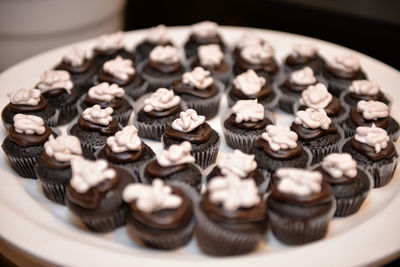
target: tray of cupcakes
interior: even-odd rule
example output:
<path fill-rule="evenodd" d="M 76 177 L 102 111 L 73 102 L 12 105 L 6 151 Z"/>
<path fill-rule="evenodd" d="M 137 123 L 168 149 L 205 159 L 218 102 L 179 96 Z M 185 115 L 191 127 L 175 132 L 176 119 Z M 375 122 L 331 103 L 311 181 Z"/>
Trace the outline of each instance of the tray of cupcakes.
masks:
<path fill-rule="evenodd" d="M 271 31 L 220 26 L 208 20 L 188 27 L 167 28 L 163 25 L 131 33 L 114 33 L 49 52 L 27 61 L 1 74 L 0 83 L 6 92 L 1 95 L 3 131 L 1 174 L 1 192 L 8 189 L 19 194 L 1 194 L 0 205 L 5 214 L 11 209 L 18 215 L 29 209 L 38 210 L 37 214 L 29 213 L 23 223 L 36 226 L 36 233 L 25 233 L 23 229 L 15 229 L 7 218 L 1 224 L 5 239 L 52 263 L 77 265 L 97 262 L 101 264 L 119 255 L 122 264 L 134 258 L 139 262 L 155 263 L 159 258 L 182 265 L 188 259 L 200 259 L 216 263 L 214 256 L 225 256 L 218 259 L 229 261 L 230 256 L 249 254 L 234 260 L 255 263 L 320 263 L 323 259 L 308 257 L 311 253 L 320 253 L 338 264 L 365 264 L 379 260 L 400 249 L 398 242 L 392 247 L 390 236 L 399 236 L 399 230 L 388 227 L 381 236 L 368 236 L 360 225 L 370 223 L 378 228 L 386 216 L 377 214 L 392 202 L 391 210 L 399 208 L 399 176 L 395 173 L 398 160 L 396 144 L 400 130 L 393 102 L 400 99 L 394 84 L 400 81 L 398 72 L 359 53 L 314 39 Z M 361 253 L 371 256 L 357 259 L 345 255 L 339 260 L 322 249 L 333 249 L 381 240 L 387 243 L 387 250 L 373 252 L 373 246 L 362 246 Z M 53 255 L 44 255 L 44 249 L 35 247 L 25 248 L 21 241 L 28 236 L 34 243 L 39 234 L 65 241 Z M 82 251 L 71 249 L 71 255 L 88 255 L 82 262 L 60 256 L 63 247 L 79 243 Z M 20 195 L 30 198 L 29 202 L 18 201 L 7 205 Z M 41 215 L 48 219 L 36 225 Z M 288 257 L 280 257 L 278 252 L 287 253 Z"/>

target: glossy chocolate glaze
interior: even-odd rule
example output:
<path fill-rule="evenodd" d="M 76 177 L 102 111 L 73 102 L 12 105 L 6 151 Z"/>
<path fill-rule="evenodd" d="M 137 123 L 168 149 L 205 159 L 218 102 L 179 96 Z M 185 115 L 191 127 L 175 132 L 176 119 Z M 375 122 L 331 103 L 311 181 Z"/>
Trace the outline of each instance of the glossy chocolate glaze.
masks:
<path fill-rule="evenodd" d="M 55 98 L 63 94 L 63 93 L 67 93 L 67 90 L 64 88 L 56 88 L 52 89 L 41 94 L 46 98 Z"/>
<path fill-rule="evenodd" d="M 40 102 L 38 103 L 39 104 L 34 106 L 30 105 L 21 105 L 9 103 L 6 107 L 9 111 L 17 113 L 21 113 L 30 112 L 40 111 L 45 109 L 47 105 L 47 102 L 43 96 L 40 97 Z"/>
<path fill-rule="evenodd" d="M 96 131 L 104 135 L 113 135 L 118 131 L 120 130 L 117 120 L 114 118 L 110 123 L 108 126 L 99 125 L 88 121 L 82 118 L 82 116 L 80 116 L 78 120 L 78 122 L 79 126 L 85 130 L 90 131 Z"/>
<path fill-rule="evenodd" d="M 110 56 L 115 55 L 119 53 L 124 51 L 125 50 L 124 48 L 114 49 L 109 49 L 102 51 L 104 50 L 99 50 L 95 48 L 94 51 L 95 56 Z"/>
<path fill-rule="evenodd" d="M 72 66 L 71 64 L 64 61 L 63 61 L 54 69 L 60 70 L 64 70 L 69 72 L 73 74 L 82 74 L 86 72 L 90 67 L 92 63 L 90 59 L 85 58 L 81 66 Z"/>
<path fill-rule="evenodd" d="M 292 91 L 297 93 L 301 94 L 301 92 L 307 89 L 309 85 L 298 85 L 291 82 L 290 79 L 286 79 L 284 83 L 281 85 Z M 315 85 L 316 83 L 312 84 L 310 85 Z"/>
<path fill-rule="evenodd" d="M 114 83 L 119 85 L 120 86 L 124 86 L 130 84 L 133 80 L 135 76 L 136 75 L 130 75 L 128 79 L 125 81 L 112 75 L 107 72 L 102 68 L 99 72 L 98 75 L 98 80 L 101 82 L 107 82 L 111 84 L 113 84 Z"/>
<path fill-rule="evenodd" d="M 391 121 L 390 115 L 384 118 L 380 118 L 376 120 L 368 120 L 364 119 L 363 115 L 355 109 L 352 109 L 350 114 L 353 121 L 356 126 L 367 126 L 369 127 L 373 125 L 371 124 L 375 124 L 376 127 L 383 128 L 387 128 Z"/>
<path fill-rule="evenodd" d="M 342 109 L 343 109 L 341 104 L 337 97 L 333 96 L 332 99 L 332 100 L 324 109 L 328 116 L 335 116 L 339 115 Z M 305 106 L 301 106 L 300 105 L 299 110 L 306 110 L 307 107 Z"/>
<path fill-rule="evenodd" d="M 96 105 L 96 104 L 101 106 L 101 108 L 113 107 L 111 108 L 116 109 L 117 109 L 121 107 L 124 103 L 124 99 L 122 98 L 115 98 L 110 102 L 106 102 L 96 99 L 90 98 L 88 94 L 86 94 L 86 96 L 84 99 L 84 103 L 91 107 L 92 106 Z"/>
<path fill-rule="evenodd" d="M 190 164 L 182 164 L 174 166 L 166 167 L 161 166 L 156 159 L 155 159 L 150 162 L 149 162 L 145 168 L 145 171 L 150 177 L 155 178 L 164 178 L 169 176 L 173 174 L 184 170 L 188 168 Z"/>
<path fill-rule="evenodd" d="M 240 177 L 244 179 L 251 178 L 255 180 L 256 185 L 260 185 L 264 181 L 257 167 L 256 169 L 251 172 L 246 176 L 248 177 Z M 207 178 L 208 181 L 213 180 L 211 179 L 217 176 L 224 176 L 221 171 L 221 169 L 217 166 L 215 166 L 210 173 Z"/>
<path fill-rule="evenodd" d="M 53 169 L 63 169 L 68 168 L 72 165 L 70 165 L 70 161 L 59 161 L 55 159 L 56 158 L 49 156 L 44 149 L 41 155 L 46 166 Z"/>
<path fill-rule="evenodd" d="M 215 85 L 214 83 L 208 87 L 204 89 L 197 89 L 196 87 L 186 84 L 183 83 L 182 80 L 178 80 L 173 83 L 173 88 L 174 93 L 178 95 L 185 94 L 191 95 L 197 97 L 205 99 L 210 98 L 218 93 L 218 89 Z"/>
<path fill-rule="evenodd" d="M 354 79 L 361 74 L 361 69 L 354 71 L 347 72 L 340 69 L 334 68 L 328 65 L 326 68 L 330 74 L 331 73 L 334 76 L 339 78 L 348 79 Z"/>
<path fill-rule="evenodd" d="M 238 128 L 245 129 L 253 130 L 257 130 L 264 129 L 267 125 L 272 124 L 265 118 L 262 120 L 256 122 L 246 121 L 242 121 L 241 123 L 237 123 L 235 119 L 236 119 L 236 115 L 232 113 L 228 119 L 230 124 Z"/>
<path fill-rule="evenodd" d="M 380 91 L 379 90 L 378 94 L 374 95 L 362 95 L 352 92 L 350 92 L 348 93 L 349 97 L 358 101 L 365 100 L 363 101 L 368 101 L 372 100 L 374 101 L 378 101 L 382 102 L 382 99 L 383 101 L 385 97 L 384 94 Z"/>
<path fill-rule="evenodd" d="M 132 162 L 136 161 L 142 158 L 144 152 L 146 148 L 146 145 L 142 142 L 140 149 L 137 151 L 128 151 L 117 153 L 113 152 L 109 146 L 107 144 L 104 148 L 105 153 L 107 157 L 107 160 L 113 163 L 120 164 Z"/>
<path fill-rule="evenodd" d="M 359 142 L 353 137 L 351 140 L 351 143 L 352 147 L 360 153 L 366 156 L 371 160 L 374 161 L 378 161 L 384 159 L 391 159 L 396 154 L 396 150 L 394 145 L 392 141 L 389 141 L 386 148 L 381 150 L 379 153 L 376 153 L 375 148 L 366 144 Z"/>
<path fill-rule="evenodd" d="M 12 125 L 9 130 L 9 136 L 8 136 L 10 140 L 11 141 L 19 145 L 24 147 L 40 145 L 47 141 L 48 138 L 52 132 L 51 128 L 45 125 L 45 131 L 42 135 L 32 134 L 27 134 L 19 133 L 15 131 L 15 127 Z"/>
<path fill-rule="evenodd" d="M 149 60 L 149 65 L 154 69 L 162 73 L 167 74 L 174 73 L 183 67 L 179 61 L 171 64 L 166 64 L 158 62 L 155 62 L 151 60 Z"/>
<path fill-rule="evenodd" d="M 357 174 L 355 177 L 351 178 L 344 175 L 342 177 L 336 178 L 332 177 L 329 173 L 324 170 L 322 166 L 320 166 L 315 169 L 321 173 L 323 178 L 327 183 L 335 185 L 336 184 L 348 184 L 353 182 L 358 179 L 360 175 L 358 171 Z"/>
<path fill-rule="evenodd" d="M 289 55 L 286 57 L 285 64 L 289 65 L 287 66 L 293 66 L 291 67 L 298 65 L 302 65 L 310 62 L 316 58 L 317 58 L 317 54 L 311 57 L 301 57 L 303 56 L 294 57 L 293 55 Z"/>
<path fill-rule="evenodd" d="M 210 137 L 212 133 L 212 130 L 208 123 L 206 123 L 206 122 L 199 126 L 195 129 L 189 132 L 181 132 L 176 130 L 172 128 L 172 124 L 168 125 L 164 133 L 164 134 L 170 138 L 171 138 L 184 141 L 188 141 L 191 143 L 204 143 L 209 140 Z"/>
<path fill-rule="evenodd" d="M 200 66 L 205 69 L 213 73 L 214 74 L 219 74 L 227 72 L 229 69 L 229 67 L 226 61 L 224 60 L 222 61 L 220 65 L 216 66 L 205 66 L 201 65 L 199 59 L 196 59 L 191 66 L 193 69 L 197 66 Z"/>
<path fill-rule="evenodd" d="M 247 95 L 242 92 L 242 90 L 238 89 L 237 88 L 233 86 L 231 91 L 229 93 L 241 99 L 258 99 L 260 100 L 268 98 L 273 91 L 271 86 L 269 84 L 265 84 L 261 89 L 260 91 L 255 94 L 251 95 Z"/>
<path fill-rule="evenodd" d="M 299 140 L 306 141 L 311 141 L 326 135 L 333 134 L 337 133 L 337 128 L 332 122 L 330 125 L 328 129 L 316 128 L 318 129 L 310 129 L 305 127 L 301 124 L 296 124 L 294 121 L 291 126 L 291 130 L 295 131 L 297 133 Z"/>
<path fill-rule="evenodd" d="M 287 160 L 295 158 L 301 156 L 303 151 L 303 147 L 298 141 L 297 143 L 297 147 L 293 149 L 282 149 L 277 151 L 273 151 L 270 146 L 269 143 L 260 137 L 256 140 L 255 145 L 257 148 L 261 149 L 270 157 L 274 159 L 283 160 Z"/>
<path fill-rule="evenodd" d="M 150 117 L 157 118 L 161 118 L 169 116 L 177 113 L 181 111 L 182 111 L 181 105 L 179 104 L 177 105 L 172 107 L 168 109 L 159 111 L 153 110 L 149 112 L 144 112 Z"/>
<path fill-rule="evenodd" d="M 246 70 L 251 69 L 257 71 L 265 71 L 272 75 L 276 73 L 278 70 L 278 66 L 274 58 L 272 57 L 266 63 L 262 64 L 253 64 L 247 61 L 240 56 L 237 60 L 236 62 L 239 68 L 243 70 Z"/>

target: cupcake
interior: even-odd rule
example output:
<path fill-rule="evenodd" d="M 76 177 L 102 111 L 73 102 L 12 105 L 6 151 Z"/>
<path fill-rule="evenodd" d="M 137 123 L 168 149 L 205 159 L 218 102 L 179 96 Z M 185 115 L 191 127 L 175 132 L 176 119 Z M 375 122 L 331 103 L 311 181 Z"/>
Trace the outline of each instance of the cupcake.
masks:
<path fill-rule="evenodd" d="M 327 88 L 323 83 L 318 83 L 315 85 L 311 85 L 305 90 L 301 92 L 301 97 L 297 103 L 295 103 L 293 108 L 295 113 L 299 110 L 304 110 L 307 108 L 315 108 L 313 109 L 323 108 L 332 121 L 337 124 L 340 125 L 348 116 L 349 111 L 347 106 L 343 106 L 338 98 L 329 93 Z"/>
<path fill-rule="evenodd" d="M 226 85 L 229 83 L 232 74 L 231 69 L 231 64 L 228 59 L 224 54 L 220 46 L 216 44 L 210 44 L 208 45 L 202 45 L 198 47 L 197 55 L 191 66 L 193 68 L 200 66 L 212 73 L 213 77 L 219 80 Z"/>
<path fill-rule="evenodd" d="M 175 119 L 171 124 L 169 124 L 161 138 L 164 148 L 168 148 L 174 144 L 179 144 L 185 141 L 191 142 L 191 155 L 194 156 L 196 164 L 203 168 L 207 167 L 215 162 L 217 157 L 220 144 L 221 143 L 220 138 L 217 132 L 211 128 L 209 124 L 205 122 L 205 117 L 197 114 L 196 110 L 190 109 L 180 112 L 179 118 Z"/>
<path fill-rule="evenodd" d="M 139 68 L 143 77 L 147 80 L 149 84 L 148 91 L 153 91 L 161 87 L 170 88 L 175 80 L 177 80 L 182 76 L 185 71 L 185 68 L 181 62 L 179 58 L 178 49 L 172 46 L 157 46 L 150 52 L 149 59 L 142 62 Z"/>
<path fill-rule="evenodd" d="M 267 200 L 269 224 L 274 235 L 277 239 L 286 244 L 295 245 L 303 244 L 322 239 L 326 234 L 329 223 L 334 214 L 336 206 L 331 186 L 323 180 L 321 173 L 314 171 L 305 170 L 293 168 L 281 168 L 276 171 L 272 191 Z"/>
<path fill-rule="evenodd" d="M 366 174 L 363 170 L 357 167 L 357 162 L 352 158 L 350 154 L 346 153 L 341 154 L 333 153 L 325 157 L 321 165 L 315 169 L 322 174 L 323 180 L 331 185 L 336 202 L 336 210 L 334 216 L 342 217 L 351 215 L 357 212 L 360 208 L 373 186 L 373 182 L 370 176 Z"/>
<path fill-rule="evenodd" d="M 226 51 L 226 47 L 218 31 L 218 24 L 214 22 L 208 21 L 204 21 L 199 23 L 191 25 L 191 32 L 188 41 L 184 44 L 184 48 L 185 54 L 187 59 L 189 59 L 196 55 L 198 47 L 202 45 L 216 44 L 220 46 L 222 50 Z"/>
<path fill-rule="evenodd" d="M 399 136 L 400 127 L 397 121 L 389 115 L 389 107 L 385 103 L 371 100 L 367 101 L 362 100 L 357 103 L 357 108 L 352 109 L 347 119 L 342 125 L 344 132 L 346 138 L 354 136 L 356 132 L 357 127 L 362 126 L 366 126 L 370 127 L 373 123 L 377 127 L 385 129 L 391 140 L 391 141 L 396 142 Z"/>
<path fill-rule="evenodd" d="M 338 54 L 332 61 L 328 62 L 323 72 L 323 75 L 326 80 L 328 84 L 329 91 L 335 96 L 339 97 L 341 93 L 347 90 L 354 80 L 358 80 L 367 79 L 366 75 L 361 68 L 360 62 L 357 56 L 350 53 Z"/>
<path fill-rule="evenodd" d="M 157 158 L 149 162 L 141 171 L 141 182 L 147 184 L 152 183 L 154 179 L 159 178 L 163 180 L 167 183 L 174 182 L 181 182 L 190 186 L 200 192 L 202 185 L 202 174 L 199 168 L 194 164 L 195 158 L 190 154 L 191 150 L 191 144 L 186 141 L 178 145 L 171 145 L 168 149 L 163 151 Z"/>
<path fill-rule="evenodd" d="M 141 167 L 145 165 L 149 161 L 155 157 L 155 155 L 151 148 L 147 145 L 140 139 L 138 135 L 138 131 L 136 127 L 131 125 L 125 127 L 114 135 L 107 138 L 107 143 L 97 156 L 97 158 L 105 159 L 109 162 L 115 166 L 119 168 L 124 169 L 130 173 L 138 182 L 140 178 L 140 171 Z"/>
<path fill-rule="evenodd" d="M 279 108 L 284 111 L 293 115 L 294 111 L 294 104 L 300 100 L 302 95 L 302 92 L 308 88 L 309 86 L 317 84 L 318 81 L 314 74 L 313 70 L 309 67 L 303 67 L 305 68 L 292 72 L 289 76 L 283 83 L 279 85 L 274 85 L 278 88 L 276 90 L 281 93 L 279 101 Z"/>
<path fill-rule="evenodd" d="M 97 66 L 93 63 L 92 59 L 88 57 L 88 52 L 84 47 L 75 46 L 70 49 L 67 53 L 63 55 L 61 62 L 55 67 L 55 70 L 62 70 L 67 71 L 70 75 L 72 82 L 84 92 L 86 92 L 93 84 L 93 77 L 97 71 Z"/>
<path fill-rule="evenodd" d="M 94 85 L 104 82 L 112 84 L 116 84 L 123 88 L 127 94 L 135 100 L 144 94 L 147 90 L 148 84 L 136 70 L 133 65 L 133 61 L 130 59 L 125 59 L 118 55 L 116 58 L 106 61 L 99 72 L 94 78 Z"/>
<path fill-rule="evenodd" d="M 72 177 L 66 187 L 66 204 L 71 212 L 77 216 L 91 231 L 100 232 L 108 232 L 126 224 L 126 215 L 129 209 L 129 205 L 123 201 L 122 194 L 125 187 L 129 184 L 135 182 L 131 175 L 126 171 L 115 167 L 109 164 L 104 160 L 89 161 L 79 157 L 71 159 Z"/>
<path fill-rule="evenodd" d="M 99 105 L 101 108 L 105 108 L 109 107 L 113 108 L 112 117 L 116 119 L 122 126 L 127 125 L 133 111 L 133 108 L 126 98 L 125 95 L 125 90 L 116 84 L 111 84 L 104 82 L 92 87 L 91 87 L 86 95 L 84 96 L 80 105 L 81 110 L 84 110 L 95 105 Z"/>
<path fill-rule="evenodd" d="M 241 50 L 247 46 L 254 45 L 263 45 L 267 42 L 257 35 L 256 33 L 252 32 L 245 31 L 245 32 L 237 41 L 234 48 L 233 52 L 233 56 L 235 60 L 235 62 L 238 57 L 240 57 Z"/>
<path fill-rule="evenodd" d="M 237 101 L 242 100 L 252 100 L 257 99 L 259 103 L 263 105 L 266 109 L 270 110 L 274 110 L 278 103 L 278 97 L 272 86 L 266 82 L 265 78 L 258 76 L 256 72 L 250 69 L 245 72 L 235 77 L 231 86 L 228 90 L 227 96 L 228 98 L 228 104 L 231 108 Z"/>
<path fill-rule="evenodd" d="M 376 127 L 373 123 L 372 127 L 362 126 L 357 128 L 354 136 L 343 145 L 342 152 L 346 153 L 350 153 L 357 162 L 358 166 L 364 169 L 374 180 L 374 187 L 377 188 L 386 185 L 392 178 L 397 165 L 398 155 L 395 146 L 384 129 Z"/>
<path fill-rule="evenodd" d="M 338 152 L 339 148 L 339 142 L 341 141 L 342 137 L 341 129 L 336 126 L 327 115 L 324 109 L 319 109 L 307 108 L 306 110 L 298 111 L 295 119 L 291 126 L 291 130 L 294 131 L 298 135 L 299 141 L 302 145 L 310 150 L 312 154 L 312 165 L 318 163 L 328 154 Z"/>
<path fill-rule="evenodd" d="M 116 119 L 111 116 L 113 112 L 113 108 L 109 107 L 103 109 L 98 105 L 93 105 L 95 106 L 85 109 L 76 123 L 69 129 L 69 134 L 78 137 L 81 142 L 83 147 L 89 149 L 93 153 L 97 153 L 106 143 L 108 137 L 114 135 L 120 128 Z"/>
<path fill-rule="evenodd" d="M 40 90 L 43 96 L 49 104 L 53 106 L 59 112 L 58 121 L 58 125 L 66 124 L 72 121 L 77 115 L 77 107 L 76 105 L 78 100 L 81 95 L 81 90 L 79 87 L 75 86 L 70 77 L 70 75 L 67 71 L 59 70 L 46 70 L 40 77 L 40 81 L 35 87 Z"/>
<path fill-rule="evenodd" d="M 243 153 L 239 150 L 235 149 L 233 153 L 230 153 L 223 156 L 212 169 L 207 176 L 207 184 L 215 177 L 222 176 L 227 176 L 231 174 L 235 175 L 242 179 L 253 179 L 257 186 L 260 193 L 261 194 L 265 193 L 267 189 L 270 179 L 270 174 L 259 168 L 255 159 L 255 155 L 251 155 Z"/>
<path fill-rule="evenodd" d="M 161 137 L 169 123 L 170 123 L 179 116 L 180 111 L 182 111 L 184 106 L 179 96 L 174 95 L 173 91 L 169 90 L 165 88 L 160 88 L 149 97 L 144 100 L 144 106 L 136 113 L 134 124 L 138 128 L 139 132 L 139 136 L 143 138 L 147 138 L 159 141 L 161 140 Z"/>
<path fill-rule="evenodd" d="M 279 67 L 274 57 L 274 52 L 272 47 L 267 43 L 261 44 L 263 45 L 258 44 L 245 46 L 246 47 L 242 48 L 240 54 L 236 59 L 233 70 L 235 76 L 247 71 L 249 69 L 254 70 L 258 75 L 264 77 L 271 84 L 274 80 L 275 76 L 278 72 Z"/>
<path fill-rule="evenodd" d="M 200 248 L 204 253 L 217 256 L 225 256 L 238 255 L 248 253 L 256 249 L 258 244 L 264 239 L 268 229 L 267 222 L 267 211 L 265 203 L 262 198 L 258 193 L 258 189 L 253 179 L 242 179 L 232 174 L 225 177 L 216 177 L 211 180 L 207 187 L 207 191 L 203 195 L 198 207 L 195 210 L 198 223 L 196 234 L 197 242 Z"/>
<path fill-rule="evenodd" d="M 48 104 L 46 100 L 41 94 L 40 90 L 29 88 L 25 88 L 16 90 L 6 95 L 10 98 L 10 103 L 3 109 L 2 114 L 2 118 L 4 126 L 7 132 L 13 123 L 13 119 L 16 114 L 34 115 L 43 119 L 45 124 L 49 126 L 56 126 L 58 119 L 58 113 L 53 106 Z"/>
<path fill-rule="evenodd" d="M 291 52 L 284 61 L 284 70 L 289 73 L 306 67 L 310 67 L 315 73 L 319 74 L 324 69 L 325 63 L 324 59 L 318 54 L 318 48 L 314 45 L 310 43 L 296 43 L 292 48 Z"/>
<path fill-rule="evenodd" d="M 133 236 L 134 241 L 139 240 L 144 246 L 157 249 L 172 250 L 183 246 L 191 240 L 195 227 L 196 223 L 193 211 L 193 204 L 186 194 L 179 188 L 167 185 L 160 179 L 154 179 L 151 185 L 137 184 L 131 184 L 126 187 L 123 192 L 123 198 L 125 202 L 129 204 L 130 208 L 127 215 L 127 223 L 129 231 Z"/>
<path fill-rule="evenodd" d="M 93 160 L 95 159 L 92 153 L 87 149 L 82 149 L 79 139 L 74 136 L 68 136 L 62 135 L 55 138 L 51 134 L 48 140 L 44 145 L 44 149 L 37 161 L 34 168 L 36 176 L 40 183 L 43 192 L 46 197 L 47 198 L 59 204 L 64 205 L 65 201 L 66 184 L 68 183 L 72 175 L 70 160 L 75 157 L 80 156 Z"/>
<path fill-rule="evenodd" d="M 196 67 L 190 72 L 185 72 L 180 80 L 174 81 L 172 88 L 175 94 L 180 96 L 186 103 L 188 107 L 194 109 L 200 114 L 204 115 L 206 119 L 210 119 L 216 116 L 218 112 L 220 100 L 224 91 L 224 86 L 218 81 L 211 77 L 211 72 L 203 69 L 202 67 Z"/>
<path fill-rule="evenodd" d="M 168 34 L 167 27 L 164 25 L 160 24 L 160 25 L 150 28 L 147 32 L 145 39 L 139 43 L 136 47 L 134 52 L 138 59 L 136 60 L 142 61 L 148 59 L 150 52 L 157 46 L 174 46 Z"/>
<path fill-rule="evenodd" d="M 385 95 L 382 91 L 378 83 L 374 81 L 364 80 L 354 80 L 348 88 L 349 89 L 341 94 L 341 99 L 351 108 L 356 108 L 359 101 L 363 100 L 368 101 L 372 100 L 382 102 L 386 104 L 390 107 L 391 103 L 389 99 Z"/>
<path fill-rule="evenodd" d="M 130 53 L 126 50 L 123 32 L 119 31 L 114 33 L 109 34 L 105 34 L 97 38 L 94 48 L 94 54 L 93 61 L 99 70 L 106 61 L 110 60 L 118 56 L 128 59 L 130 59 L 135 63 L 135 58 L 133 54 Z"/>
<path fill-rule="evenodd" d="M 43 119 L 34 115 L 16 114 L 13 118 L 13 124 L 8 131 L 8 135 L 3 142 L 2 145 L 3 150 L 7 157 L 12 168 L 21 176 L 27 178 L 36 178 L 34 170 L 34 166 L 38 158 L 41 154 L 44 148 L 44 144 L 48 138 L 53 133 L 51 128 L 44 124 Z"/>
<path fill-rule="evenodd" d="M 291 130 L 289 126 L 282 126 L 268 125 L 265 130 L 255 142 L 253 153 L 259 168 L 266 171 L 272 175 L 274 174 L 277 169 L 287 167 L 305 168 L 308 167 L 312 156 L 309 150 L 302 145 L 298 140 L 297 134 Z"/>
<path fill-rule="evenodd" d="M 223 130 L 226 142 L 228 146 L 234 149 L 238 149 L 246 153 L 252 153 L 253 148 L 255 141 L 262 133 L 267 125 L 273 124 L 271 120 L 265 116 L 264 107 L 260 104 L 258 104 L 257 99 L 253 100 L 239 100 L 232 108 L 232 112 L 229 117 L 223 120 Z"/>

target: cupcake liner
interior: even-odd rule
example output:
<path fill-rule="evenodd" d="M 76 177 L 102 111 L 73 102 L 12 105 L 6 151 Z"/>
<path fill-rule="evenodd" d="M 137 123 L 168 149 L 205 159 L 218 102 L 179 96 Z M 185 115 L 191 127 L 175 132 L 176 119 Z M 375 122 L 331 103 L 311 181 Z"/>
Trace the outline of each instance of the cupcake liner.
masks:
<path fill-rule="evenodd" d="M 40 154 L 34 157 L 15 157 L 8 155 L 6 156 L 9 160 L 11 167 L 21 176 L 25 178 L 27 178 L 36 179 L 36 175 L 34 171 L 34 166 Z"/>
<path fill-rule="evenodd" d="M 147 92 L 149 84 L 147 80 L 145 81 L 144 81 L 142 85 L 138 87 L 134 88 L 126 88 L 125 91 L 128 96 L 135 100 L 139 98 Z"/>
<path fill-rule="evenodd" d="M 311 151 L 312 157 L 311 165 L 317 164 L 317 163 L 321 162 L 326 155 L 339 152 L 339 147 L 337 143 L 332 144 L 322 147 L 308 147 L 310 146 L 306 147 Z"/>
<path fill-rule="evenodd" d="M 151 140 L 161 141 L 161 137 L 165 130 L 168 125 L 167 123 L 157 123 L 156 121 L 152 121 L 152 124 L 144 123 L 146 122 L 141 122 L 136 119 L 134 119 L 134 124 L 138 129 L 138 133 L 140 137 L 144 138 L 153 139 Z"/>
<path fill-rule="evenodd" d="M 261 175 L 264 180 L 258 187 L 259 191 L 259 193 L 263 195 L 264 194 L 270 191 L 271 183 L 271 173 L 267 170 L 260 168 L 258 168 L 259 171 Z"/>
<path fill-rule="evenodd" d="M 281 93 L 276 89 L 276 86 L 272 86 L 273 93 L 276 95 L 271 99 L 272 100 L 266 99 L 270 101 L 260 100 L 258 100 L 258 103 L 263 105 L 265 109 L 266 109 L 270 111 L 274 111 L 278 106 Z M 229 86 L 227 90 L 227 94 L 228 106 L 231 107 L 238 101 L 230 96 L 230 91 L 232 90 L 232 86 L 233 85 Z"/>
<path fill-rule="evenodd" d="M 333 198 L 331 209 L 326 213 L 312 218 L 302 219 L 290 218 L 286 216 L 281 215 L 270 209 L 268 211 L 268 217 L 272 232 L 277 239 L 284 243 L 296 245 L 308 243 L 314 241 L 321 239 L 326 235 L 328 228 L 329 223 L 331 219 L 332 219 L 336 209 L 336 202 Z"/>
<path fill-rule="evenodd" d="M 76 101 L 75 103 L 70 104 L 61 106 L 57 106 L 55 107 L 59 112 L 58 120 L 57 124 L 59 125 L 63 125 L 68 123 L 72 121 L 78 114 L 77 105 Z"/>
<path fill-rule="evenodd" d="M 360 208 L 372 188 L 373 183 L 371 179 L 371 186 L 370 190 L 367 191 L 362 194 L 354 196 L 355 197 L 349 198 L 338 198 L 336 199 L 337 207 L 334 216 L 337 217 L 343 217 L 351 215 L 357 212 Z"/>
<path fill-rule="evenodd" d="M 280 92 L 280 95 L 278 104 L 280 109 L 290 114 L 294 114 L 294 110 L 293 106 L 301 97 L 301 93 L 300 93 L 297 95 L 291 95 Z M 278 86 L 275 84 L 274 86 L 276 91 L 280 91 Z"/>
<path fill-rule="evenodd" d="M 98 153 L 102 148 L 103 148 L 106 143 L 106 139 L 105 138 L 104 144 L 98 145 L 94 145 L 89 142 L 87 142 L 91 140 L 82 139 L 80 137 L 80 142 L 83 149 L 86 149 L 90 151 L 96 158 Z M 68 135 L 75 135 L 71 133 L 71 131 L 72 127 L 76 124 L 74 123 L 70 123 L 72 124 L 69 124 L 66 131 Z M 120 125 L 118 126 L 121 128 L 122 128 Z"/>
<path fill-rule="evenodd" d="M 329 73 L 326 69 L 322 73 L 323 76 L 326 80 L 328 84 L 328 91 L 333 95 L 339 98 L 342 93 L 342 92 L 346 91 L 353 81 L 354 80 L 367 79 L 367 75 L 363 72 L 354 79 L 350 79 L 338 78 Z"/>
<path fill-rule="evenodd" d="M 44 194 L 46 198 L 55 202 L 62 205 L 65 205 L 65 201 L 66 191 L 65 185 L 61 184 L 56 184 L 44 183 L 41 181 L 40 180 L 41 187 Z"/>
<path fill-rule="evenodd" d="M 109 215 L 98 216 L 94 217 L 82 217 L 80 218 L 83 223 L 91 230 L 97 232 L 108 232 L 118 228 L 124 225 L 125 225 L 126 219 L 126 214 L 128 210 L 128 205 L 124 205 Z"/>

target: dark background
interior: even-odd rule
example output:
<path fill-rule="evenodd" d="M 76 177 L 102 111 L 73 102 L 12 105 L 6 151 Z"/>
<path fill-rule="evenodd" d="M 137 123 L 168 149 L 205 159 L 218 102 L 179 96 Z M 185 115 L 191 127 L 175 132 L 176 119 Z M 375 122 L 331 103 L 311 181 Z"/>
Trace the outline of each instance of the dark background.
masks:
<path fill-rule="evenodd" d="M 400 1 L 394 0 L 285 0 L 211 0 L 179 1 L 175 0 L 163 1 L 134 0 L 127 3 L 125 26 L 126 30 L 131 30 L 150 27 L 160 24 L 164 24 L 168 26 L 181 25 L 189 25 L 204 20 L 211 20 L 223 25 L 243 26 L 269 29 L 301 34 L 321 39 L 342 45 L 364 53 L 388 64 L 400 70 Z"/>

